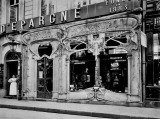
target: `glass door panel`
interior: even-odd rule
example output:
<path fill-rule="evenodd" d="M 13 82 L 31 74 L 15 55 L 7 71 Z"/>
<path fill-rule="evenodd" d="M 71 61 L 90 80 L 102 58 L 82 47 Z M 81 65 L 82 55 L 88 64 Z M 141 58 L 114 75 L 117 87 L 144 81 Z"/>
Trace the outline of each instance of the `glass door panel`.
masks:
<path fill-rule="evenodd" d="M 42 57 L 42 59 L 38 61 L 38 68 L 37 68 L 38 70 L 37 77 L 38 75 L 37 80 L 37 97 L 40 98 L 48 98 L 48 99 L 52 98 L 52 88 L 53 82 L 52 84 L 53 74 L 52 76 L 53 72 L 53 61 L 50 59 L 48 59 L 44 57 L 43 59 Z"/>

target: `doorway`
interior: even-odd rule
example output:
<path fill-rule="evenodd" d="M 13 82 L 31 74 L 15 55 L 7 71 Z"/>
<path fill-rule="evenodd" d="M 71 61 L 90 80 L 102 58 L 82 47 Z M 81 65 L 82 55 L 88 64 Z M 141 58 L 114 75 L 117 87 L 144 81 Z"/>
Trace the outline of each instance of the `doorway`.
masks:
<path fill-rule="evenodd" d="M 20 75 L 18 74 L 19 62 L 19 58 L 18 53 L 14 52 L 9 52 L 6 56 L 6 71 L 5 69 L 6 73 L 6 82 L 5 80 L 6 84 L 6 96 L 9 96 L 9 89 L 10 83 L 8 81 L 12 76 L 13 75 L 18 76 L 16 75 Z"/>
<path fill-rule="evenodd" d="M 37 67 L 38 65 L 37 70 L 38 68 L 37 75 L 37 98 L 42 98 L 51 99 L 52 97 L 53 81 L 53 63 L 52 59 L 49 59 L 45 57 L 43 58 L 42 59 L 37 61 L 38 64 Z"/>

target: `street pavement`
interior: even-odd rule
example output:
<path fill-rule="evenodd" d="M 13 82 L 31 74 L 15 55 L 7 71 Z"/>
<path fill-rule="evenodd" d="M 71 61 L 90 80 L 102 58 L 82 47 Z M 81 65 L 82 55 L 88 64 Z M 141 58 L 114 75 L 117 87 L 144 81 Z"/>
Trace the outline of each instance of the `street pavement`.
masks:
<path fill-rule="evenodd" d="M 0 119 L 101 119 L 103 118 L 93 117 L 84 116 L 76 115 L 60 114 L 56 113 L 40 112 L 36 111 L 20 110 L 14 109 L 0 108 Z M 109 119 L 108 117 L 107 119 Z"/>
<path fill-rule="evenodd" d="M 63 114 L 78 115 L 82 116 L 95 117 L 107 118 L 120 119 L 160 119 L 160 108 L 155 108 L 137 107 L 132 107 L 111 105 L 107 105 L 89 104 L 71 103 L 52 102 L 50 101 L 39 101 L 21 100 L 19 101 L 15 99 L 8 99 L 0 98 L 0 108 L 20 109 L 25 110 L 37 111 L 44 112 L 56 113 Z"/>

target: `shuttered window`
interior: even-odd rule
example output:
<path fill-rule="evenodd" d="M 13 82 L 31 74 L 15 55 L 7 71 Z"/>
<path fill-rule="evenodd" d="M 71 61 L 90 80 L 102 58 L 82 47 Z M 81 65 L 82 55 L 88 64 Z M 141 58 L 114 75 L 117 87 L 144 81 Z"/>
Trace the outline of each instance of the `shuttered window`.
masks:
<path fill-rule="evenodd" d="M 10 9 L 10 22 L 14 22 L 17 21 L 17 7 L 11 6 Z"/>
<path fill-rule="evenodd" d="M 47 14 L 47 4 L 46 0 L 42 0 L 41 3 L 41 16 L 43 16 Z"/>
<path fill-rule="evenodd" d="M 85 0 L 83 0 L 83 6 L 86 6 L 87 5 L 87 1 Z"/>
<path fill-rule="evenodd" d="M 54 12 L 54 6 L 50 1 L 49 6 L 49 14 L 53 14 Z"/>
<path fill-rule="evenodd" d="M 54 7 L 53 0 L 41 0 L 41 16 L 44 16 L 49 14 L 53 14 L 54 12 Z"/>
<path fill-rule="evenodd" d="M 26 0 L 24 1 L 25 5 L 24 3 L 25 13 L 24 12 L 25 15 L 25 19 L 33 18 L 33 8 L 34 8 L 33 4 L 33 0 Z"/>
<path fill-rule="evenodd" d="M 10 0 L 10 22 L 14 22 L 18 20 L 18 10 L 19 0 Z"/>
<path fill-rule="evenodd" d="M 0 25 L 1 23 L 2 11 L 2 5 L 1 7 L 2 3 L 1 5 L 1 0 L 0 1 Z"/>

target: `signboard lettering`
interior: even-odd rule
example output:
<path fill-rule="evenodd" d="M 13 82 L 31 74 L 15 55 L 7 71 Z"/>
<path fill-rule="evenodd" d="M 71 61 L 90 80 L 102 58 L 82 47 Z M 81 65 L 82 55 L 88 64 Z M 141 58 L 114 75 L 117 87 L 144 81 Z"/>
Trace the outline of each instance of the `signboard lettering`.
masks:
<path fill-rule="evenodd" d="M 38 17 L 24 20 L 10 23 L 10 24 L 0 26 L 0 34 L 5 33 L 10 33 L 16 31 L 20 31 L 18 30 L 23 29 L 27 30 L 44 26 L 48 26 L 56 24 L 61 24 L 61 23 L 74 21 L 78 19 L 82 19 L 93 18 L 102 15 L 107 15 L 119 12 L 121 12 L 136 9 L 134 8 L 140 7 L 140 1 L 138 0 L 131 1 L 129 0 L 106 0 L 106 2 L 103 2 L 86 6 L 79 8 L 69 10 L 60 12 L 54 14 L 43 16 Z"/>
<path fill-rule="evenodd" d="M 61 22 L 63 22 L 67 21 L 67 11 L 63 11 L 62 13 L 61 11 Z"/>
<path fill-rule="evenodd" d="M 33 28 L 34 26 L 34 24 L 33 19 L 30 19 L 29 26 L 29 28 Z"/>
<path fill-rule="evenodd" d="M 23 19 L 21 22 L 21 29 L 23 29 L 23 28 L 26 23 Z"/>
<path fill-rule="evenodd" d="M 106 0 L 106 4 L 108 8 L 109 6 L 109 12 L 112 13 L 117 12 L 124 11 L 128 9 L 126 0 Z"/>
<path fill-rule="evenodd" d="M 44 25 L 44 16 L 40 16 L 39 19 L 39 25 L 41 25 L 39 26 Z"/>
<path fill-rule="evenodd" d="M 51 14 L 50 17 L 50 21 L 51 25 L 53 23 L 55 23 L 56 17 L 55 19 L 55 14 Z"/>

